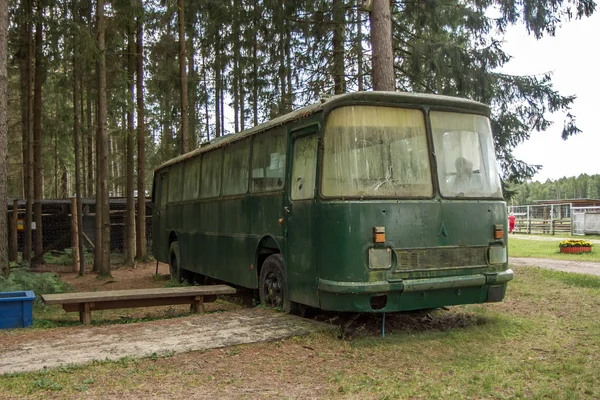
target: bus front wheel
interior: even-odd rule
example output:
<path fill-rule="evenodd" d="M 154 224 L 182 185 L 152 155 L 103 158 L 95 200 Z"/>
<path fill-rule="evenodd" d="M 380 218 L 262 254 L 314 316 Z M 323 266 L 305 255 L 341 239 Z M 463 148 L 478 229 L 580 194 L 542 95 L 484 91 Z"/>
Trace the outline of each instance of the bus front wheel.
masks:
<path fill-rule="evenodd" d="M 180 251 L 178 241 L 172 242 L 170 247 L 169 266 L 169 270 L 171 279 L 181 283 L 185 280 L 192 284 L 189 274 L 181 268 L 180 261 Z"/>
<path fill-rule="evenodd" d="M 290 303 L 288 299 L 284 271 L 284 264 L 281 254 L 273 254 L 266 258 L 261 269 L 259 283 L 259 288 L 260 302 L 264 307 L 273 308 L 280 308 L 287 312 L 290 312 Z"/>

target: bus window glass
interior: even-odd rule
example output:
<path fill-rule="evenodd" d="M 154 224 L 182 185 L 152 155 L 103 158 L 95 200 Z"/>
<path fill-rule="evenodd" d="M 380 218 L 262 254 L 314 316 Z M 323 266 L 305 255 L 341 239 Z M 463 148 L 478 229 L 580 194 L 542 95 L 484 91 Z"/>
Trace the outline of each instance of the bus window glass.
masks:
<path fill-rule="evenodd" d="M 384 197 L 430 197 L 433 193 L 424 116 L 421 110 L 371 106 L 350 106 L 336 109 L 330 113 L 325 128 L 322 191 L 323 196 Z"/>
<path fill-rule="evenodd" d="M 501 187 L 498 169 L 495 158 L 491 129 L 489 119 L 483 116 L 470 114 L 434 111 L 430 114 L 438 171 L 438 176 L 441 194 L 446 197 L 502 197 Z"/>
<path fill-rule="evenodd" d="M 231 145 L 224 150 L 223 167 L 223 182 L 222 195 L 233 195 L 246 193 L 248 188 L 248 178 L 249 156 L 250 151 L 249 140 L 245 140 L 245 141 Z"/>
<path fill-rule="evenodd" d="M 184 182 L 183 199 L 186 200 L 197 199 L 199 194 L 200 182 L 200 169 L 201 157 L 197 156 L 190 160 L 185 163 L 185 171 Z"/>
<path fill-rule="evenodd" d="M 285 174 L 286 152 L 286 135 L 284 130 L 278 132 L 260 135 L 255 138 L 253 144 L 252 167 L 252 175 L 251 192 L 257 192 L 270 191 L 283 188 Z"/>
<path fill-rule="evenodd" d="M 218 149 L 210 152 L 203 155 L 202 160 L 202 167 L 201 190 L 200 197 L 203 198 L 219 197 L 221 178 L 222 150 Z"/>
<path fill-rule="evenodd" d="M 294 143 L 291 188 L 291 200 L 309 199 L 313 198 L 314 194 L 316 171 L 317 145 L 318 142 L 316 134 L 311 136 L 304 137 L 297 139 Z"/>
<path fill-rule="evenodd" d="M 164 172 L 162 173 L 161 173 L 158 179 L 158 183 L 159 187 L 157 188 L 157 192 L 160 198 L 158 199 L 158 203 L 160 207 L 160 208 L 164 208 L 167 202 L 167 177 L 168 175 Z"/>
<path fill-rule="evenodd" d="M 170 167 L 169 174 L 169 180 L 168 201 L 169 203 L 174 202 L 181 201 L 182 197 L 183 164 L 179 163 L 181 164 L 176 164 Z"/>

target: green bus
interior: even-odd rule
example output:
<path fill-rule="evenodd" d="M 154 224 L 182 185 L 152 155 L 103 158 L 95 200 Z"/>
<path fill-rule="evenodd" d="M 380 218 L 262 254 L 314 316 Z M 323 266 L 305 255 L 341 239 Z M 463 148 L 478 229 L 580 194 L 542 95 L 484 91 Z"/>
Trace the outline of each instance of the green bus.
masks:
<path fill-rule="evenodd" d="M 501 301 L 513 274 L 507 263 L 507 220 L 489 120 L 490 108 L 478 102 L 445 96 L 387 92 L 359 92 L 335 96 L 236 134 L 219 138 L 160 166 L 154 171 L 152 245 L 155 258 L 170 265 L 171 276 L 180 280 L 207 276 L 242 287 L 257 289 L 263 305 L 290 310 L 312 307 L 333 311 L 382 312 L 435 308 L 440 306 Z"/>

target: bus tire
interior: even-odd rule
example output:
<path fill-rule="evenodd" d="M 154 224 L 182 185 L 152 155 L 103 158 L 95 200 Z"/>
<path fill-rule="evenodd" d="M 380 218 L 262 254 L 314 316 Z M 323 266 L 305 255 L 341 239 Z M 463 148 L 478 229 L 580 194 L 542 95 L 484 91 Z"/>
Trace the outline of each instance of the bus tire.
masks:
<path fill-rule="evenodd" d="M 171 279 L 181 283 L 184 281 L 188 281 L 188 283 L 192 283 L 190 277 L 191 274 L 185 270 L 181 268 L 180 261 L 180 251 L 178 241 L 173 241 L 171 244 L 169 254 L 169 270 Z"/>
<path fill-rule="evenodd" d="M 265 259 L 261 269 L 259 281 L 259 290 L 260 302 L 264 307 L 281 309 L 286 312 L 290 312 L 290 302 L 288 298 L 287 290 L 284 271 L 284 263 L 281 254 L 273 254 Z"/>

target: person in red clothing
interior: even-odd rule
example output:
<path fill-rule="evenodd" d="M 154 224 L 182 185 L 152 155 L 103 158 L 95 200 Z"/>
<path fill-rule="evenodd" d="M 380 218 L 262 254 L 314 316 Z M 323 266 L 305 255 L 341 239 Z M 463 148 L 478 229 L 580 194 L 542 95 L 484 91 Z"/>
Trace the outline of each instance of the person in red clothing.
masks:
<path fill-rule="evenodd" d="M 509 218 L 508 216 L 509 226 L 509 233 L 514 233 L 516 218 L 513 213 L 510 213 Z"/>

